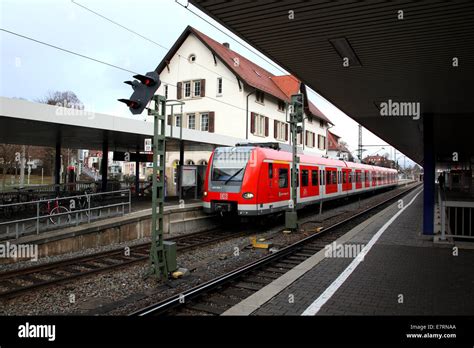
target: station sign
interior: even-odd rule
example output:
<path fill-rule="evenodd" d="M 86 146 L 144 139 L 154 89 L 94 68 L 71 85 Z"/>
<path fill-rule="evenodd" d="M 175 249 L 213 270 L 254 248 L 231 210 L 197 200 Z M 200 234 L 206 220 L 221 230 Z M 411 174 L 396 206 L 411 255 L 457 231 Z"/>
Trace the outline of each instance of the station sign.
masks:
<path fill-rule="evenodd" d="M 136 153 L 120 152 L 114 151 L 113 154 L 113 160 L 116 161 L 121 161 L 136 162 L 136 161 L 144 163 L 147 162 L 153 162 L 153 154 L 151 153 L 146 153 L 148 154 L 142 153 Z"/>
<path fill-rule="evenodd" d="M 144 151 L 147 152 L 151 152 L 152 150 L 152 139 L 150 138 L 146 138 L 144 141 Z"/>

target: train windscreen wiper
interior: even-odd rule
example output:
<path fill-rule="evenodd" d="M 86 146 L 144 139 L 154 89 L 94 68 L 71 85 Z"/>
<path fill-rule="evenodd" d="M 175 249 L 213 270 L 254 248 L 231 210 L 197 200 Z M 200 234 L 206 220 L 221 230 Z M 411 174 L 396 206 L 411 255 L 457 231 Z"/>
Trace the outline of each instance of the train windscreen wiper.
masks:
<path fill-rule="evenodd" d="M 225 181 L 224 185 L 228 185 L 226 184 L 230 181 L 240 173 L 244 168 L 243 167 L 241 168 L 230 177 Z"/>

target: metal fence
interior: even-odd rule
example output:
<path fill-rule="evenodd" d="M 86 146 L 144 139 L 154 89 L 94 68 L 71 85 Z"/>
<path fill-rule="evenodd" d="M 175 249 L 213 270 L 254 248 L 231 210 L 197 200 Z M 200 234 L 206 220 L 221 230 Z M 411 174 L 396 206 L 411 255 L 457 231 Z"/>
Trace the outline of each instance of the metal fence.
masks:
<path fill-rule="evenodd" d="M 123 215 L 131 212 L 131 194 L 130 190 L 118 190 L 109 192 L 89 193 L 85 192 L 84 194 L 59 197 L 53 197 L 26 202 L 3 204 L 0 205 L 0 239 L 18 238 L 23 235 L 38 234 L 42 232 L 65 227 L 78 225 L 82 223 L 88 223 L 103 218 L 107 218 L 112 216 Z"/>
<path fill-rule="evenodd" d="M 474 201 L 453 200 L 447 199 L 444 190 L 438 190 L 438 200 L 441 217 L 441 239 L 444 240 L 448 237 L 458 239 L 474 239 Z"/>

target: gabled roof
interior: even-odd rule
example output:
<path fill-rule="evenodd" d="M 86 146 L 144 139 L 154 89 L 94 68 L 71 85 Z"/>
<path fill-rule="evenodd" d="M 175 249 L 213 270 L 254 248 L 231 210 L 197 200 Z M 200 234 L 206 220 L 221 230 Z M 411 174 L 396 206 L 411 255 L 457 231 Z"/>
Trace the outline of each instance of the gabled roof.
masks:
<path fill-rule="evenodd" d="M 238 53 L 226 47 L 213 39 L 188 25 L 155 70 L 160 74 L 191 32 L 214 54 L 242 81 L 248 85 L 264 92 L 284 101 L 289 102 L 292 94 L 299 93 L 301 86 L 300 81 L 295 77 L 291 75 L 276 76 L 246 58 Z M 308 104 L 304 111 L 327 122 L 331 123 L 323 113 L 312 103 L 308 99 Z"/>
<path fill-rule="evenodd" d="M 246 58 L 190 26 L 187 26 L 184 31 L 162 61 L 158 66 L 156 70 L 159 74 L 166 66 L 166 62 L 170 61 L 189 34 L 193 34 L 212 52 L 241 80 L 250 86 L 260 90 L 282 100 L 289 101 L 288 98 L 272 80 L 274 75 Z"/>
<path fill-rule="evenodd" d="M 328 132 L 328 150 L 340 151 L 349 153 L 349 150 L 343 145 L 339 143 L 339 141 L 340 137 L 333 133 L 329 131 Z"/>

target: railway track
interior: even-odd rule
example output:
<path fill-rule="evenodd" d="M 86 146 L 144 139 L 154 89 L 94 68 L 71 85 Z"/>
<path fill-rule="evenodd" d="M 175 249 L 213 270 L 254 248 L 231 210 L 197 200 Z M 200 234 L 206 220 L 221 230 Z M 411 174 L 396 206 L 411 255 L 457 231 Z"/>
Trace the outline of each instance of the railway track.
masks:
<path fill-rule="evenodd" d="M 276 252 L 186 291 L 130 314 L 134 316 L 163 315 L 219 315 L 259 290 L 324 248 L 370 216 L 382 210 L 395 200 L 419 187 L 417 185 L 385 200 L 346 219 L 338 222 L 318 233 L 305 238 Z"/>
<path fill-rule="evenodd" d="M 102 272 L 147 260 L 149 257 L 149 247 L 150 243 L 145 243 L 130 247 L 129 253 L 125 254 L 124 248 L 98 253 L 91 255 L 49 263 L 42 265 L 0 273 L 0 298 L 8 298 L 39 288 L 54 285 L 96 273 Z M 229 232 L 229 230 L 215 229 L 188 234 L 167 239 L 167 240 L 176 242 L 178 251 L 183 251 L 223 241 L 241 236 L 249 232 L 243 232 L 242 230 L 235 232 Z"/>

